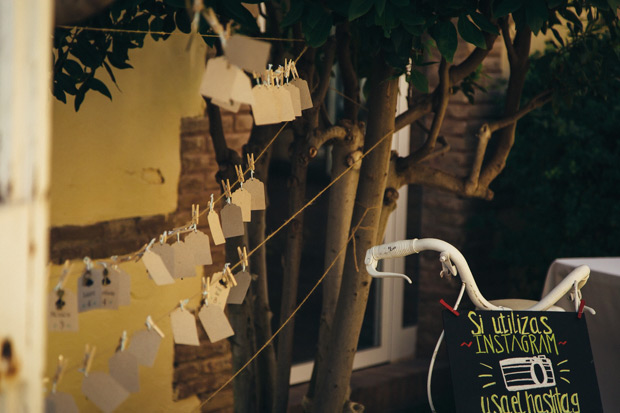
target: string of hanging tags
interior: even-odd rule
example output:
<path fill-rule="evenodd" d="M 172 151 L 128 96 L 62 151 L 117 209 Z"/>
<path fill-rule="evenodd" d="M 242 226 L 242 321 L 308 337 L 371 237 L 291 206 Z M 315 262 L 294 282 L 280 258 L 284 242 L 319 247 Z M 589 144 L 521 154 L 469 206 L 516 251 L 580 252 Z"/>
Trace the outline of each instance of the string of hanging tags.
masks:
<path fill-rule="evenodd" d="M 130 393 L 113 378 L 110 374 L 100 371 L 90 371 L 96 350 L 95 346 L 90 347 L 87 343 L 82 367 L 80 370 L 84 375 L 82 383 L 82 393 L 101 410 L 105 412 L 111 412 L 117 408 L 128 398 Z"/>

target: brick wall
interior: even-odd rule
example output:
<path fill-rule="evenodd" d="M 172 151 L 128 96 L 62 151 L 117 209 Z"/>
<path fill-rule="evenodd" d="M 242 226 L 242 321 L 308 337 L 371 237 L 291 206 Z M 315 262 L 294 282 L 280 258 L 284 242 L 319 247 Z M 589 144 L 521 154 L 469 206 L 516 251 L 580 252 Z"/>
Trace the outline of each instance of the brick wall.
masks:
<path fill-rule="evenodd" d="M 481 81 L 489 90 L 488 94 L 476 92 L 474 105 L 470 104 L 462 93 L 458 93 L 451 98 L 444 123 L 440 132 L 451 146 L 451 150 L 444 155 L 429 162 L 432 166 L 443 169 L 458 176 L 467 176 L 472 161 L 477 141 L 474 134 L 484 122 L 493 117 L 504 107 L 496 102 L 501 102 L 490 81 Z M 416 237 L 432 237 L 447 241 L 463 252 L 475 275 L 474 258 L 481 241 L 468 227 L 469 220 L 478 203 L 483 201 L 469 199 L 433 188 L 423 188 L 415 192 L 422 205 L 419 212 L 420 232 Z M 443 307 L 437 302 L 442 298 L 452 305 L 455 301 L 461 284 L 458 278 L 439 278 L 441 267 L 436 253 L 427 252 L 419 256 L 419 301 L 417 357 L 429 358 L 442 329 L 441 311 Z M 484 63 L 484 70 L 492 79 L 502 76 L 502 57 L 503 45 L 497 43 Z M 459 63 L 471 50 L 471 44 L 460 43 L 454 60 Z M 411 142 L 415 147 L 421 139 L 420 135 L 414 135 Z"/>
<path fill-rule="evenodd" d="M 94 259 L 129 253 L 137 250 L 150 240 L 164 231 L 191 221 L 191 204 L 199 204 L 203 210 L 208 204 L 210 194 L 220 194 L 220 188 L 214 177 L 218 169 L 209 135 L 209 123 L 206 117 L 181 119 L 181 171 L 179 179 L 177 208 L 171 214 L 128 218 L 102 222 L 86 226 L 65 226 L 52 228 L 50 238 L 50 256 L 53 262 L 61 263 L 66 259 L 74 259 L 88 256 Z M 173 384 L 175 397 L 181 399 L 196 394 L 202 401 L 232 375 L 230 348 L 227 339 L 211 345 L 199 324 L 200 346 L 175 345 L 174 374 Z M 237 114 L 223 113 L 223 122 L 229 147 L 239 152 L 249 136 L 253 121 L 247 106 Z M 223 391 L 202 410 L 205 412 L 232 412 L 232 387 Z M 207 267 L 206 272 L 224 267 L 224 245 L 212 246 L 213 266 Z M 199 229 L 208 233 L 207 219 L 201 219 Z"/>

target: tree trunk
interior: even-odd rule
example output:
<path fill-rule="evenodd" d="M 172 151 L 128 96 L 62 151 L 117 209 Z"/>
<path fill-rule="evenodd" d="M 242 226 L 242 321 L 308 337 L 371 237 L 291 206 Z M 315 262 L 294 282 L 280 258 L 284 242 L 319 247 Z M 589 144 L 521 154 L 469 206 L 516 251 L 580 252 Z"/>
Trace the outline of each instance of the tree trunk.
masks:
<path fill-rule="evenodd" d="M 376 59 L 374 64 L 370 81 L 369 117 L 364 149 L 367 150 L 377 144 L 379 145 L 363 160 L 360 175 L 360 180 L 351 224 L 356 225 L 361 222 L 362 229 L 354 236 L 355 242 L 348 246 L 342 282 L 329 346 L 330 350 L 325 361 L 327 367 L 322 377 L 318 378 L 319 385 L 312 410 L 318 413 L 342 411 L 348 387 L 369 291 L 371 278 L 367 273 L 363 263 L 366 250 L 375 244 L 387 174 L 398 89 L 398 79 L 393 77 L 392 70 L 380 59 Z"/>
<path fill-rule="evenodd" d="M 303 213 L 300 213 L 288 226 L 286 237 L 286 248 L 284 262 L 282 290 L 282 299 L 280 315 L 280 324 L 284 323 L 296 306 L 300 263 L 303 245 Z M 276 391 L 273 409 L 273 413 L 283 413 L 287 411 L 290 374 L 292 358 L 294 331 L 294 318 L 281 332 L 278 339 L 276 385 Z M 289 216 L 291 216 L 302 208 L 305 203 L 305 198 L 308 160 L 307 149 L 307 135 L 297 135 L 293 143 L 292 167 L 289 182 Z"/>
<path fill-rule="evenodd" d="M 257 279 L 251 283 L 250 293 L 254 299 L 253 305 L 254 317 L 254 325 L 256 345 L 260 347 L 272 336 L 271 320 L 273 315 L 269 305 L 266 254 L 266 248 L 261 246 L 250 258 L 250 267 L 252 274 L 257 275 Z M 275 348 L 272 342 L 259 356 L 256 362 L 256 370 L 257 374 L 255 380 L 257 399 L 257 411 L 264 412 L 269 411 L 273 404 L 275 388 L 276 366 Z M 261 244 L 265 239 L 266 221 L 266 211 L 252 211 L 252 220 L 248 227 L 248 249 L 252 249 Z M 272 126 L 263 127 L 254 126 L 248 144 L 245 148 L 245 153 L 252 153 L 256 156 L 261 152 L 272 136 L 277 132 Z M 270 158 L 271 160 L 271 150 L 270 147 L 256 163 L 255 176 L 267 186 Z"/>
<path fill-rule="evenodd" d="M 325 249 L 324 268 L 328 267 L 346 244 L 348 236 L 359 177 L 359 161 L 353 168 L 330 188 Z M 319 387 L 316 378 L 324 376 L 323 370 L 325 366 L 324 361 L 328 353 L 328 346 L 331 333 L 333 318 L 339 294 L 345 258 L 342 254 L 328 273 L 323 283 L 323 298 L 317 349 L 313 371 L 306 398 L 311 401 L 314 397 L 315 389 Z M 363 142 L 363 131 L 358 127 L 354 127 L 349 139 L 335 141 L 332 152 L 332 168 L 331 175 L 333 179 L 341 174 L 351 165 L 358 161 L 361 154 L 360 148 Z M 310 406 L 303 406 L 309 411 Z"/>

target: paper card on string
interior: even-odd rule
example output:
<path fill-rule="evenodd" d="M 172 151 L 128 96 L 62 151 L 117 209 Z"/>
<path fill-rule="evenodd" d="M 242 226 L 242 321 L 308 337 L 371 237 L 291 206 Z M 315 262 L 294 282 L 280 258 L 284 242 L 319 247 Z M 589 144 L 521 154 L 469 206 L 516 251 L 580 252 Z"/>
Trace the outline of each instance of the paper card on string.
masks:
<path fill-rule="evenodd" d="M 244 183 L 244 189 L 250 193 L 251 197 L 251 210 L 263 210 L 266 208 L 265 199 L 265 195 L 264 184 L 259 180 L 255 178 L 251 178 Z"/>
<path fill-rule="evenodd" d="M 280 117 L 281 121 L 291 121 L 295 119 L 295 115 L 291 96 L 290 92 L 286 88 L 280 87 L 274 88 L 276 96 L 279 100 Z"/>
<path fill-rule="evenodd" d="M 139 368 L 138 361 L 135 355 L 128 351 L 117 351 L 108 361 L 110 376 L 120 384 L 126 390 L 131 393 L 136 393 L 140 391 L 139 372 Z"/>
<path fill-rule="evenodd" d="M 219 217 L 215 211 L 211 210 L 208 214 L 207 218 L 213 239 L 215 245 L 220 245 L 225 243 L 225 239 Z"/>
<path fill-rule="evenodd" d="M 196 322 L 194 314 L 186 309 L 177 308 L 170 315 L 172 330 L 175 343 L 180 344 L 196 346 L 200 345 L 196 326 Z"/>
<path fill-rule="evenodd" d="M 149 367 L 153 367 L 162 338 L 154 329 L 150 330 L 141 330 L 135 333 L 132 337 L 129 348 L 127 350 L 135 356 L 139 364 Z"/>
<path fill-rule="evenodd" d="M 210 341 L 213 343 L 234 335 L 234 332 L 222 308 L 215 305 L 203 305 L 199 313 L 199 318 L 204 329 Z"/>
<path fill-rule="evenodd" d="M 119 306 L 129 306 L 131 302 L 130 294 L 131 292 L 131 279 L 130 275 L 120 268 L 113 266 L 110 268 L 110 272 L 115 274 L 118 281 L 118 287 L 117 300 Z"/>
<path fill-rule="evenodd" d="M 126 400 L 130 393 L 125 389 L 108 374 L 103 372 L 96 371 L 91 373 L 85 377 L 82 383 L 82 393 L 100 409 L 104 412 L 108 413 L 113 411 L 117 408 Z"/>
<path fill-rule="evenodd" d="M 280 102 L 276 102 L 274 95 L 267 86 L 253 86 L 252 91 L 254 102 L 252 105 L 252 111 L 255 124 L 260 125 L 271 124 L 280 122 L 279 115 L 279 109 L 277 109 Z"/>
<path fill-rule="evenodd" d="M 247 292 L 251 282 L 251 275 L 246 271 L 242 271 L 234 275 L 238 285 L 232 287 L 229 292 L 227 300 L 227 304 L 242 304 L 247 294 Z"/>
<path fill-rule="evenodd" d="M 78 311 L 81 312 L 89 311 L 95 309 L 101 308 L 102 281 L 103 277 L 101 269 L 93 269 L 85 271 L 78 279 L 77 297 L 78 303 Z"/>
<path fill-rule="evenodd" d="M 48 300 L 48 327 L 50 331 L 78 331 L 78 308 L 77 297 L 72 291 L 60 289 L 60 290 L 50 292 Z"/>
<path fill-rule="evenodd" d="M 230 64 L 224 56 L 209 59 L 201 82 L 200 91 L 201 95 L 223 102 L 228 102 L 231 97 L 232 87 L 239 73 L 244 74 L 238 68 Z"/>
<path fill-rule="evenodd" d="M 57 392 L 55 393 L 51 393 L 46 397 L 45 402 L 45 413 L 79 413 L 79 410 L 75 402 L 74 397 L 70 394 L 62 392 Z"/>
<path fill-rule="evenodd" d="M 183 241 L 178 241 L 172 245 L 174 253 L 175 261 L 175 269 L 174 278 L 183 278 L 192 277 L 196 276 L 196 272 L 194 264 L 194 258 L 193 253 L 186 245 Z"/>
<path fill-rule="evenodd" d="M 242 213 L 241 209 L 239 206 L 232 204 L 228 204 L 223 207 L 221 211 L 222 227 L 222 231 L 225 238 L 229 238 L 244 235 L 244 227 Z"/>
<path fill-rule="evenodd" d="M 209 292 L 208 299 L 209 305 L 214 305 L 224 309 L 232 286 L 229 281 L 228 283 L 223 276 L 223 273 L 220 272 L 213 274 L 211 283 L 209 287 Z"/>
<path fill-rule="evenodd" d="M 232 35 L 227 41 L 227 45 L 224 51 L 226 56 L 231 63 L 249 72 L 262 72 L 267 67 L 267 63 L 269 58 L 271 45 L 267 42 L 257 40 L 241 35 Z"/>
<path fill-rule="evenodd" d="M 211 101 L 214 104 L 218 106 L 222 109 L 229 111 L 233 113 L 237 113 L 240 109 L 241 103 L 239 102 L 234 101 L 231 99 L 226 100 L 226 101 L 213 98 Z"/>
<path fill-rule="evenodd" d="M 174 283 L 174 251 L 170 245 L 166 244 L 155 244 L 143 254 L 142 259 L 153 281 L 158 285 L 165 285 Z"/>
<path fill-rule="evenodd" d="M 232 203 L 240 207 L 241 208 L 242 218 L 243 222 L 251 222 L 251 193 L 244 188 L 240 188 L 232 193 L 232 197 L 231 199 Z"/>
<path fill-rule="evenodd" d="M 239 71 L 232 86 L 231 93 L 231 98 L 234 102 L 247 104 L 251 106 L 254 102 L 254 98 L 252 92 L 252 83 L 250 79 L 246 74 L 241 71 Z"/>
<path fill-rule="evenodd" d="M 300 89 L 290 84 L 287 84 L 283 86 L 290 94 L 294 115 L 297 117 L 302 115 Z"/>
<path fill-rule="evenodd" d="M 289 85 L 292 85 L 298 88 L 300 92 L 301 110 L 305 110 L 313 107 L 313 104 L 310 91 L 308 85 L 306 81 L 300 78 L 296 78 L 296 79 L 289 83 Z"/>
<path fill-rule="evenodd" d="M 102 303 L 101 308 L 106 309 L 118 309 L 118 302 L 119 282 L 120 284 L 119 276 L 117 272 L 110 271 L 108 268 L 104 268 L 102 274 L 102 296 L 101 300 Z"/>
<path fill-rule="evenodd" d="M 208 235 L 200 231 L 194 231 L 187 235 L 184 241 L 186 246 L 191 252 L 193 256 L 194 261 L 194 265 L 210 265 L 213 263 L 210 248 L 210 244 Z"/>

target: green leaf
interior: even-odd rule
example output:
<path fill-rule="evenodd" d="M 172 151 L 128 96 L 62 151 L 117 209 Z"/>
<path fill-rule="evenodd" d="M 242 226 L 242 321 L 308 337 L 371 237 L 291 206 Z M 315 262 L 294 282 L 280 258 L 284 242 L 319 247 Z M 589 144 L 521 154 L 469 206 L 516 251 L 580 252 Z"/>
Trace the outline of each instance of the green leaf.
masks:
<path fill-rule="evenodd" d="M 551 30 L 555 38 L 559 43 L 561 46 L 565 46 L 564 40 L 563 39 L 560 35 L 558 31 L 554 28 L 552 26 Z"/>
<path fill-rule="evenodd" d="M 153 32 L 163 32 L 164 20 L 158 17 L 152 20 L 150 24 L 151 37 L 155 40 L 159 40 L 162 36 L 161 34 L 155 33 Z"/>
<path fill-rule="evenodd" d="M 254 17 L 248 9 L 243 6 L 239 0 L 220 0 L 217 2 L 218 6 L 218 12 L 221 7 L 226 13 L 226 15 L 230 17 L 237 22 L 242 25 L 245 30 L 251 33 L 255 33 L 259 32 L 258 26 Z"/>
<path fill-rule="evenodd" d="M 67 59 L 64 64 L 64 68 L 71 77 L 75 79 L 79 79 L 83 76 L 83 72 L 82 67 L 77 61 L 71 59 Z"/>
<path fill-rule="evenodd" d="M 492 23 L 487 17 L 477 12 L 470 15 L 474 22 L 479 28 L 485 32 L 493 34 L 500 35 L 497 26 Z"/>
<path fill-rule="evenodd" d="M 120 88 L 117 83 L 116 79 L 113 73 L 112 69 L 108 63 L 104 60 L 103 65 L 105 68 L 111 79 L 117 88 L 118 89 L 120 90 Z"/>
<path fill-rule="evenodd" d="M 440 52 L 445 59 L 451 64 L 458 44 L 457 32 L 453 24 L 449 21 L 437 21 L 435 25 L 430 28 L 429 32 L 431 36 L 435 41 Z"/>
<path fill-rule="evenodd" d="M 74 79 L 73 79 L 69 76 L 63 73 L 57 73 L 55 77 L 59 86 L 61 86 L 64 91 L 71 95 L 75 95 L 77 93 L 77 89 L 75 85 L 76 83 Z"/>
<path fill-rule="evenodd" d="M 66 104 L 66 97 L 65 93 L 57 82 L 54 82 L 53 89 L 53 95 L 60 101 L 61 101 Z"/>
<path fill-rule="evenodd" d="M 178 29 L 182 32 L 187 34 L 191 32 L 191 21 L 187 11 L 185 10 L 179 10 L 175 12 L 175 22 Z"/>
<path fill-rule="evenodd" d="M 548 19 L 549 15 L 547 7 L 545 1 L 537 0 L 527 0 L 525 6 L 526 17 L 526 21 L 528 26 L 532 31 L 536 35 L 540 31 L 545 21 Z"/>
<path fill-rule="evenodd" d="M 495 4 L 497 5 L 494 8 L 494 17 L 497 18 L 505 16 L 519 9 L 523 4 L 523 0 L 502 0 Z M 540 0 L 538 1 L 544 1 Z"/>
<path fill-rule="evenodd" d="M 374 4 L 374 0 L 353 0 L 350 5 L 349 10 L 349 21 L 352 21 L 366 14 Z"/>
<path fill-rule="evenodd" d="M 382 15 L 385 9 L 386 5 L 386 0 L 375 0 L 375 9 L 378 15 Z"/>
<path fill-rule="evenodd" d="M 461 15 L 458 20 L 457 26 L 459 33 L 464 40 L 482 49 L 486 49 L 487 48 L 484 36 L 482 32 L 472 23 L 466 15 Z"/>
<path fill-rule="evenodd" d="M 407 78 L 408 82 L 410 83 L 417 89 L 423 93 L 428 93 L 429 89 L 428 80 L 426 76 L 418 70 L 412 69 L 411 74 Z"/>
<path fill-rule="evenodd" d="M 281 22 L 281 28 L 285 28 L 297 22 L 301 17 L 303 13 L 304 7 L 304 2 L 301 0 L 296 0 L 291 3 L 291 7 L 288 13 L 284 17 Z"/>
<path fill-rule="evenodd" d="M 608 3 L 612 11 L 618 9 L 616 8 L 620 7 L 620 0 L 607 0 Z"/>
<path fill-rule="evenodd" d="M 87 82 L 87 86 L 91 89 L 95 90 L 106 96 L 112 101 L 112 97 L 110 92 L 106 85 L 101 81 L 93 77 L 94 78 L 90 78 Z M 77 96 L 76 94 L 76 98 L 77 100 Z"/>
<path fill-rule="evenodd" d="M 74 104 L 74 108 L 76 112 L 78 111 L 81 105 L 84 100 L 85 94 L 87 90 L 87 88 L 84 83 L 78 90 L 78 92 L 75 97 Z"/>

